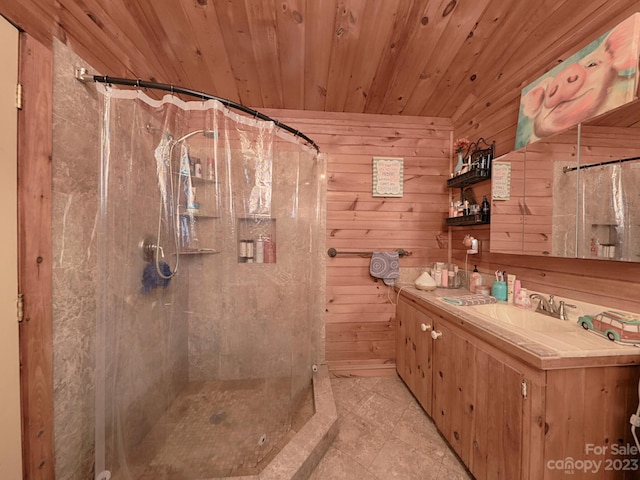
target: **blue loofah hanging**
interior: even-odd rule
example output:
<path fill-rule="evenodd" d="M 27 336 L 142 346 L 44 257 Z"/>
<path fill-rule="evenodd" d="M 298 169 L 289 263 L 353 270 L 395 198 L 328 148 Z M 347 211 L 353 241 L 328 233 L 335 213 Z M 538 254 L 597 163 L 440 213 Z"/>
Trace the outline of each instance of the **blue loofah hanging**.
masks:
<path fill-rule="evenodd" d="M 166 288 L 169 284 L 171 278 L 163 278 L 157 273 L 155 262 L 148 262 L 145 267 L 143 272 L 141 293 L 149 293 L 153 289 L 159 286 Z M 159 262 L 159 266 L 164 276 L 168 276 L 172 274 L 171 269 L 167 263 L 163 262 Z"/>

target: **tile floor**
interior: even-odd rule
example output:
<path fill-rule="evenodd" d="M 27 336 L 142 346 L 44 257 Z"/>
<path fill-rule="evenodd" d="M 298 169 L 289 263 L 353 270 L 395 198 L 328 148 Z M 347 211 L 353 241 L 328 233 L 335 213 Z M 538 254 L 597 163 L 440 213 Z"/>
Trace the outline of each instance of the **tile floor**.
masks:
<path fill-rule="evenodd" d="M 313 480 L 388 480 L 392 479 L 409 480 L 444 480 L 473 479 L 440 435 L 431 419 L 427 416 L 399 377 L 395 376 L 379 377 L 335 378 L 331 380 L 339 421 L 339 432 L 334 442 L 309 478 Z"/>

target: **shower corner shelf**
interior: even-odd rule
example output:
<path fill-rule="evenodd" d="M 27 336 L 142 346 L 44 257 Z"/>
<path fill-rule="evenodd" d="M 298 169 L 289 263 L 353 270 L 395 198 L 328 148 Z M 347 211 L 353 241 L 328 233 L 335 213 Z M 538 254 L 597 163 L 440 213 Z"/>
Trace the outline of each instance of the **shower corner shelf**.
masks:
<path fill-rule="evenodd" d="M 208 248 L 192 248 L 194 249 L 184 248 L 186 249 L 181 249 L 179 252 L 180 255 L 201 255 L 214 254 L 218 254 L 221 252 L 214 249 Z"/>
<path fill-rule="evenodd" d="M 178 214 L 182 217 L 189 217 L 207 219 L 216 219 L 220 218 L 220 216 L 203 213 L 196 213 L 184 211 L 182 211 Z"/>
<path fill-rule="evenodd" d="M 219 182 L 215 179 L 211 179 L 203 177 L 198 177 L 194 175 L 187 175 L 183 173 L 175 172 L 174 171 L 174 176 L 179 177 L 185 178 L 190 177 L 192 183 L 197 184 L 199 183 L 204 184 L 216 184 Z"/>
<path fill-rule="evenodd" d="M 275 221 L 275 217 L 274 219 L 271 215 L 265 214 L 250 214 L 244 216 L 238 217 L 238 220 L 243 221 Z"/>

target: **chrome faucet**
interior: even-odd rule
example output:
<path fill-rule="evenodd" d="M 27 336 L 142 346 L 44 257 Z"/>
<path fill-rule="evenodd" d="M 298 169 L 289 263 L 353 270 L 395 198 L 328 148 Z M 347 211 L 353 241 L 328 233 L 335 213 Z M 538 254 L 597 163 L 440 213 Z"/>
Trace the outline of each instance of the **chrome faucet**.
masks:
<path fill-rule="evenodd" d="M 554 299 L 554 295 L 550 295 L 548 300 L 539 294 L 531 294 L 529 299 L 538 299 L 539 301 L 536 310 L 536 312 L 549 316 L 563 320 L 568 320 L 568 316 L 566 312 L 566 307 L 577 308 L 577 305 L 568 304 L 564 301 L 560 301 L 557 306 Z"/>

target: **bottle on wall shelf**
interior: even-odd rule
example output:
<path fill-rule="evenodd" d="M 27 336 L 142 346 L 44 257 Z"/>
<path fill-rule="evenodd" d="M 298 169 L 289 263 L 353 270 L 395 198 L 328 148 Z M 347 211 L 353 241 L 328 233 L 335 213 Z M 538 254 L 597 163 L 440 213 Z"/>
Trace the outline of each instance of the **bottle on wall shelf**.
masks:
<path fill-rule="evenodd" d="M 261 234 L 259 236 L 255 243 L 255 262 L 258 263 L 264 263 L 264 238 Z"/>
<path fill-rule="evenodd" d="M 276 247 L 275 243 L 272 239 L 268 234 L 264 240 L 264 263 L 276 263 Z"/>
<path fill-rule="evenodd" d="M 245 240 L 246 244 L 247 244 L 246 251 L 247 252 L 246 263 L 253 263 L 254 261 L 254 252 L 255 246 L 253 238 L 248 240 Z"/>
<path fill-rule="evenodd" d="M 484 195 L 482 200 L 480 212 L 481 212 L 481 221 L 485 223 L 489 223 L 490 217 L 490 206 L 488 201 L 486 195 Z"/>

